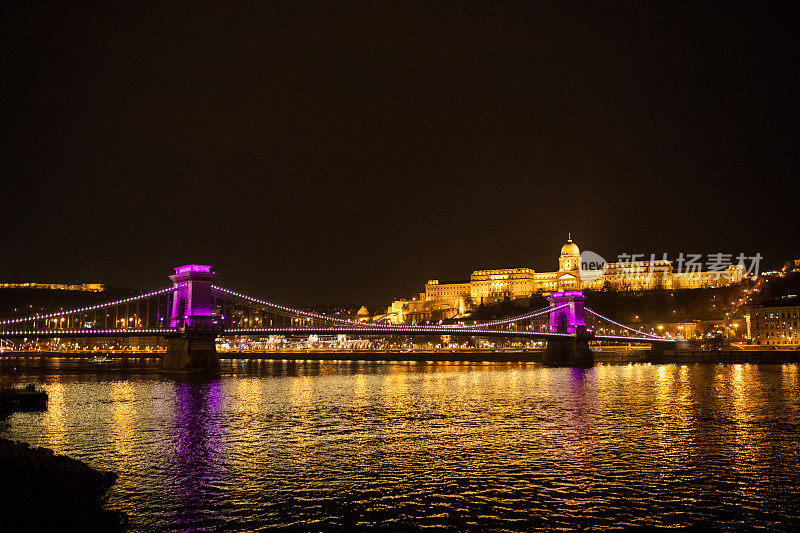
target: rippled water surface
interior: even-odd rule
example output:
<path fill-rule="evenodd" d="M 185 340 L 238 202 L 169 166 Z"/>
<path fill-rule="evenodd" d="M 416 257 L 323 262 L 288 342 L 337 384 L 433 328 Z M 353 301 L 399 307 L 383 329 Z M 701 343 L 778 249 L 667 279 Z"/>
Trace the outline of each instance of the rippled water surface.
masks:
<path fill-rule="evenodd" d="M 2 376 L 44 383 L 51 397 L 47 413 L 16 413 L 3 423 L 0 435 L 56 450 L 121 475 L 109 496 L 108 507 L 127 512 L 134 530 L 252 530 L 267 526 L 303 530 L 414 529 L 431 526 L 461 530 L 528 531 L 550 529 L 707 526 L 722 529 L 763 527 L 774 531 L 800 528 L 800 376 L 797 365 L 602 365 L 589 370 L 550 369 L 534 364 L 482 364 L 287 362 L 275 361 L 225 362 L 221 378 L 183 382 L 159 376 L 156 362 L 140 361 L 98 371 L 83 363 L 26 363 L 1 361 Z"/>

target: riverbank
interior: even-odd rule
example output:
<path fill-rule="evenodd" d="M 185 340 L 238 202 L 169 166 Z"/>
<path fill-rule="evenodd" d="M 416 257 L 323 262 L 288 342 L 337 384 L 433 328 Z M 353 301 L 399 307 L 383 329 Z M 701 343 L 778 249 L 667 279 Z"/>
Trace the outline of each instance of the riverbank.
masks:
<path fill-rule="evenodd" d="M 656 364 L 669 363 L 715 363 L 732 364 L 771 363 L 775 364 L 786 363 L 800 363 L 800 350 L 720 350 L 714 351 L 688 350 L 686 351 L 677 351 L 671 354 L 669 353 L 649 352 L 645 361 Z"/>
<path fill-rule="evenodd" d="M 114 473 L 97 471 L 80 461 L 65 456 L 55 455 L 52 450 L 44 448 L 33 448 L 26 444 L 0 438 L 0 518 L 6 531 L 76 531 L 117 532 L 125 530 L 126 518 L 120 513 L 103 509 L 105 492 L 113 485 L 117 477 Z"/>
<path fill-rule="evenodd" d="M 264 352 L 219 352 L 220 360 L 336 361 L 357 362 L 434 362 L 438 361 L 449 362 L 489 363 L 496 362 L 542 362 L 544 350 L 540 348 L 523 350 L 418 351 L 355 351 L 291 350 Z M 715 350 L 655 351 L 642 347 L 620 347 L 614 350 L 604 349 L 594 350 L 595 362 L 613 364 L 642 363 L 664 364 L 677 363 L 726 363 L 730 364 L 759 363 L 779 364 L 784 363 L 800 363 L 800 350 Z M 30 352 L 5 352 L 0 357 L 11 361 L 15 359 L 42 359 L 55 358 L 92 360 L 98 353 Z M 157 361 L 163 357 L 162 353 L 118 353 L 107 353 L 108 358 L 118 361 Z M 97 363 L 99 369 L 104 363 Z"/>

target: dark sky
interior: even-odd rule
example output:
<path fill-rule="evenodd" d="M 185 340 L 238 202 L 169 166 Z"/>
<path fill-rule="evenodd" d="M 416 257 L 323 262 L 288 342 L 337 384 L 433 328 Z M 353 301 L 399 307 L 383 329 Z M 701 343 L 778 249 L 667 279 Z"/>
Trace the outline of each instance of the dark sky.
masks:
<path fill-rule="evenodd" d="M 465 279 L 474 269 L 525 266 L 551 272 L 569 230 L 579 245 L 613 259 L 621 253 L 762 253 L 770 265 L 799 255 L 797 182 L 800 9 L 798 2 L 421 3 L 219 2 L 168 6 L 161 2 L 85 7 L 3 3 L 0 13 L 2 48 L 0 281 L 96 281 L 148 289 L 165 285 L 172 267 L 191 262 L 214 264 L 222 285 L 289 305 L 334 302 L 387 304 L 391 298 L 414 295 L 428 278 Z"/>

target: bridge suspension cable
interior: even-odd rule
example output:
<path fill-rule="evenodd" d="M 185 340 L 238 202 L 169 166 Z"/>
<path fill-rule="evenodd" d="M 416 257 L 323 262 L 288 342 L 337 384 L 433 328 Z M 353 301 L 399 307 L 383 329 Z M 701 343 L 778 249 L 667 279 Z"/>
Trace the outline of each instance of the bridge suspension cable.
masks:
<path fill-rule="evenodd" d="M 410 326 L 372 323 L 366 324 L 356 321 L 288 307 L 245 295 L 213 284 L 211 289 L 219 294 L 231 296 L 263 306 L 273 308 L 291 314 L 297 314 L 322 320 L 352 325 L 359 327 L 372 327 L 395 328 L 411 327 L 419 329 L 427 328 L 431 329 L 444 327 L 449 329 L 489 327 L 517 322 L 555 311 L 566 307 L 570 304 L 563 304 L 554 308 L 547 307 L 533 312 L 505 319 L 469 325 L 434 326 L 430 325 L 418 325 Z"/>
<path fill-rule="evenodd" d="M 472 328 L 483 327 L 487 327 L 507 324 L 517 322 L 559 310 L 569 306 L 569 304 L 565 303 L 553 308 L 548 307 L 529 313 L 505 319 L 487 322 L 479 323 L 469 326 L 463 326 Z"/>
<path fill-rule="evenodd" d="M 667 338 L 662 337 L 639 330 L 636 329 L 617 322 L 594 311 L 586 307 L 585 306 L 584 311 L 589 313 L 598 318 L 606 321 L 616 326 L 629 331 L 654 339 L 664 340 Z"/>
<path fill-rule="evenodd" d="M 362 323 L 352 320 L 329 316 L 317 313 L 292 308 L 269 302 L 248 296 L 212 284 L 212 290 L 220 294 L 231 296 L 264 306 L 279 310 L 289 314 L 297 314 L 322 320 L 357 325 Z"/>
<path fill-rule="evenodd" d="M 0 325 L 6 325 L 40 320 L 44 320 L 52 318 L 65 316 L 112 307 L 156 296 L 167 293 L 173 292 L 179 287 L 168 287 L 159 290 L 133 297 L 118 300 L 106 303 L 83 307 L 76 309 L 41 315 L 35 315 L 13 319 L 9 319 L 0 321 Z"/>

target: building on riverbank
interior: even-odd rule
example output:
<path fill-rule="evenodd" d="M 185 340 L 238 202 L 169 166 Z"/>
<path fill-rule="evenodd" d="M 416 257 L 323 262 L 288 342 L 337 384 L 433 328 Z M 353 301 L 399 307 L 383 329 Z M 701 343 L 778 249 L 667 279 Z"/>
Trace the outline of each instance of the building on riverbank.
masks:
<path fill-rule="evenodd" d="M 797 325 L 800 320 L 800 297 L 794 294 L 772 299 L 750 307 L 750 313 L 751 333 L 754 343 L 758 345 L 789 347 L 800 347 L 800 331 Z"/>

